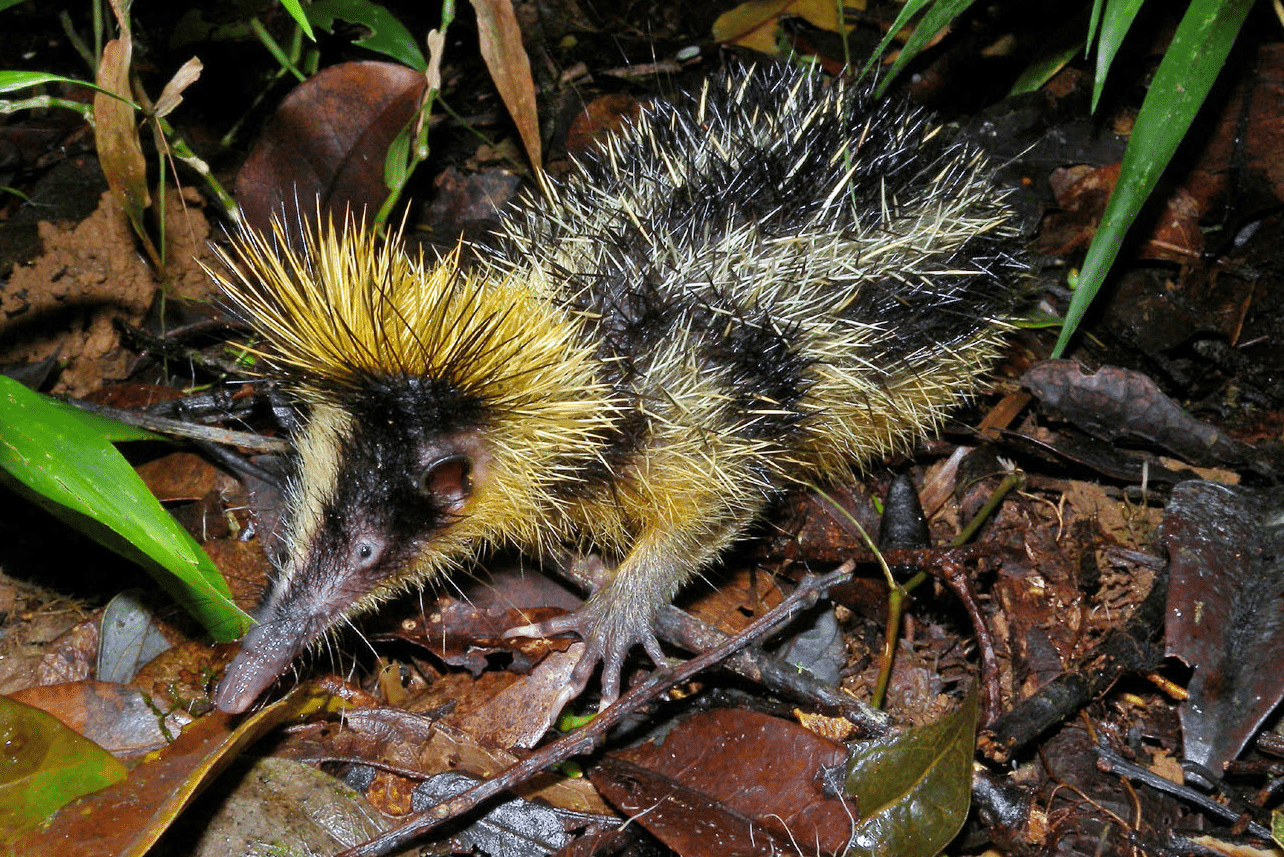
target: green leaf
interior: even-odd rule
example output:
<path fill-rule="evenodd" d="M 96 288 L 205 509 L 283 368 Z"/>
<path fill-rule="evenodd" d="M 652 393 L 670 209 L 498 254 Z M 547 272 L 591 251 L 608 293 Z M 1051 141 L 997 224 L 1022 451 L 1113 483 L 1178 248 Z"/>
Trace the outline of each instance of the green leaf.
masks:
<path fill-rule="evenodd" d="M 892 39 L 920 9 L 931 2 L 931 7 L 915 27 L 887 73 L 876 88 L 876 95 L 881 97 L 897 74 L 935 37 L 973 4 L 974 0 L 910 0 L 890 28 L 887 35 L 871 57 L 871 63 L 886 50 Z"/>
<path fill-rule="evenodd" d="M 386 188 L 398 194 L 404 186 L 409 176 L 409 165 L 413 118 L 411 123 L 403 127 L 389 145 L 384 164 L 384 183 Z"/>
<path fill-rule="evenodd" d="M 298 0 L 280 0 L 281 4 L 302 29 L 310 41 L 315 41 L 315 37 L 308 17 Z"/>
<path fill-rule="evenodd" d="M 368 0 L 317 0 L 307 6 L 306 11 L 309 20 L 318 28 L 332 33 L 336 19 L 359 24 L 367 28 L 371 33 L 356 40 L 356 45 L 381 53 L 419 71 L 426 71 L 427 64 L 416 38 L 385 8 Z"/>
<path fill-rule="evenodd" d="M 1046 83 L 1072 59 L 1077 55 L 1084 43 L 1077 42 L 1053 51 L 1041 55 L 1026 66 L 1007 94 L 1008 97 L 1037 90 Z"/>
<path fill-rule="evenodd" d="M 88 411 L 84 410 L 66 402 L 32 393 L 19 384 L 20 389 L 30 395 L 37 396 L 50 419 L 73 422 L 113 443 L 135 441 L 157 441 L 165 438 L 148 430 Z M 6 392 L 6 384 L 17 384 L 8 378 L 0 378 L 0 392 Z M 0 408 L 4 401 L 0 398 Z"/>
<path fill-rule="evenodd" d="M 179 601 L 219 640 L 235 639 L 249 627 L 250 619 L 232 601 L 225 581 L 194 539 L 163 508 L 130 465 L 112 445 L 112 441 L 154 438 L 151 434 L 79 410 L 30 391 L 10 378 L 0 376 L 0 477 L 14 489 L 114 551 L 143 565 L 172 597 Z"/>
<path fill-rule="evenodd" d="M 1119 253 L 1124 238 L 1188 130 L 1224 64 L 1252 4 L 1252 0 L 1192 0 L 1159 67 L 1139 113 L 1121 165 L 1120 175 L 1082 267 L 1079 285 L 1068 308 L 1065 323 L 1052 357 L 1060 357 Z"/>
<path fill-rule="evenodd" d="M 13 7 L 24 1 L 25 0 L 0 0 L 0 11 Z"/>
<path fill-rule="evenodd" d="M 862 75 L 867 72 L 881 58 L 900 31 L 907 26 L 909 22 L 930 0 L 907 0 L 898 16 L 890 26 L 886 35 L 871 54 L 862 71 Z"/>
<path fill-rule="evenodd" d="M 1110 68 L 1119 49 L 1127 33 L 1140 10 L 1143 0 L 1108 0 L 1101 22 L 1100 39 L 1097 45 L 1097 63 L 1094 80 L 1091 110 L 1095 113 Z"/>
<path fill-rule="evenodd" d="M 77 798 L 105 787 L 124 778 L 127 773 L 126 767 L 105 750 L 67 727 L 55 718 L 41 710 L 0 696 L 0 741 L 5 749 L 5 763 L 0 769 L 0 839 L 9 840 L 17 833 L 35 826 L 60 807 Z"/>
<path fill-rule="evenodd" d="M 1088 30 L 1086 38 L 1086 45 L 1092 45 L 1099 27 L 1102 13 L 1102 8 L 1105 0 L 1094 0 L 1092 9 L 1090 13 Z"/>
<path fill-rule="evenodd" d="M 970 804 L 978 693 L 973 689 L 959 710 L 932 724 L 862 744 L 853 745 L 846 784 L 848 794 L 857 797 L 862 819 L 853 834 L 848 855 L 896 855 L 900 857 L 936 857 L 958 833 L 966 818 Z"/>
<path fill-rule="evenodd" d="M 48 83 L 65 83 L 85 87 L 118 99 L 136 110 L 140 109 L 137 104 L 95 84 L 86 81 L 44 72 L 20 71 L 0 71 L 0 93 L 8 93 Z"/>

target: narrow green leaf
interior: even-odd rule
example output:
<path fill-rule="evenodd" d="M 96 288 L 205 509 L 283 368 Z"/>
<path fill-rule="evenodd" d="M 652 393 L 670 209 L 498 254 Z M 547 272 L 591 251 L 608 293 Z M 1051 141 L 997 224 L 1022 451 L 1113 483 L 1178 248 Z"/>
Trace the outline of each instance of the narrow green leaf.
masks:
<path fill-rule="evenodd" d="M 111 444 L 112 439 L 137 439 L 151 435 L 121 426 L 34 393 L 8 377 L 0 376 L 0 473 L 16 490 L 118 553 L 143 565 L 174 598 L 194 614 L 217 640 L 232 640 L 249 628 L 250 618 L 233 604 L 225 581 L 192 537 L 163 508 L 130 465 Z"/>
<path fill-rule="evenodd" d="M 1100 40 L 1097 46 L 1097 58 L 1091 106 L 1091 110 L 1095 113 L 1110 68 L 1120 47 L 1139 11 L 1143 0 L 1108 0 L 1101 22 Z"/>
<path fill-rule="evenodd" d="M 309 20 L 298 0 L 280 0 L 281 4 L 295 21 L 299 24 L 308 39 L 315 42 L 315 37 Z"/>
<path fill-rule="evenodd" d="M 411 137 L 412 125 L 408 124 L 399 131 L 390 144 L 385 157 L 384 172 L 384 183 L 386 188 L 399 194 L 409 175 Z"/>
<path fill-rule="evenodd" d="M 1038 90 L 1070 61 L 1075 57 L 1083 46 L 1083 42 L 1076 42 L 1057 50 L 1041 55 L 1026 66 L 1007 94 L 1008 97 Z"/>
<path fill-rule="evenodd" d="M 427 64 L 417 39 L 384 7 L 368 0 L 316 0 L 305 7 L 308 18 L 316 27 L 332 33 L 335 19 L 361 24 L 370 30 L 370 34 L 354 41 L 357 45 L 383 54 L 419 71 L 426 70 Z"/>
<path fill-rule="evenodd" d="M 258 38 L 260 42 L 269 52 L 282 68 L 289 72 L 301 83 L 307 80 L 308 76 L 298 69 L 288 53 L 275 39 L 257 17 L 252 17 L 249 22 L 251 32 Z"/>
<path fill-rule="evenodd" d="M 136 110 L 140 109 L 137 104 L 95 84 L 86 81 L 43 72 L 6 70 L 0 72 L 0 93 L 13 92 L 48 83 L 65 83 L 85 87 L 118 99 Z"/>
<path fill-rule="evenodd" d="M 868 71 L 883 55 L 900 31 L 905 28 L 912 19 L 930 0 L 907 0 L 897 17 L 888 29 L 887 33 L 873 52 L 862 70 L 862 75 Z"/>
<path fill-rule="evenodd" d="M 1103 7 L 1105 0 L 1094 0 L 1092 9 L 1090 13 L 1088 31 L 1086 37 L 1086 44 L 1089 48 L 1094 42 L 1101 18 Z M 1084 54 L 1086 59 L 1087 53 Z"/>
<path fill-rule="evenodd" d="M 1065 323 L 1052 357 L 1060 357 L 1119 253 L 1124 238 L 1188 130 L 1224 64 L 1252 4 L 1252 0 L 1193 0 L 1179 26 L 1151 85 L 1138 116 L 1122 162 L 1119 180 L 1108 202 L 1081 271 L 1078 288 L 1068 308 Z"/>
<path fill-rule="evenodd" d="M 941 32 L 971 6 L 974 0 L 935 0 L 916 26 L 889 70 L 876 89 L 876 95 L 881 97 L 891 82 L 908 63 Z M 889 32 L 889 37 L 898 31 L 910 16 L 911 6 L 915 12 L 922 4 L 907 3 Z M 890 39 L 885 38 L 879 52 Z"/>
<path fill-rule="evenodd" d="M 847 855 L 896 855 L 900 857 L 936 857 L 958 833 L 965 821 L 970 804 L 978 693 L 973 689 L 957 711 L 932 724 L 859 745 L 852 750 L 846 784 L 847 794 L 857 797 L 862 818 L 853 834 Z"/>

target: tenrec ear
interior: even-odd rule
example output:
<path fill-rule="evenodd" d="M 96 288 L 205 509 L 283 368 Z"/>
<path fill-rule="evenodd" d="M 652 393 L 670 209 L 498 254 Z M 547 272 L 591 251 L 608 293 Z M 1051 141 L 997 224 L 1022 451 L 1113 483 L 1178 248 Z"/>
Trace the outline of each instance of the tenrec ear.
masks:
<path fill-rule="evenodd" d="M 441 510 L 452 513 L 460 511 L 471 495 L 473 488 L 472 472 L 473 468 L 471 457 L 461 454 L 454 454 L 439 459 L 428 466 L 420 477 L 419 488 L 422 494 Z"/>

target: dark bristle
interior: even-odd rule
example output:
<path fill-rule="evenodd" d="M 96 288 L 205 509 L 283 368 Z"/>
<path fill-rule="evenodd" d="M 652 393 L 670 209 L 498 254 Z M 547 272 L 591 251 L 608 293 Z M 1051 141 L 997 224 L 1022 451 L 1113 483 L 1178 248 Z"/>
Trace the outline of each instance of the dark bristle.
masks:
<path fill-rule="evenodd" d="M 692 92 L 647 107 L 634 129 L 605 150 L 584 156 L 581 171 L 557 187 L 554 204 L 537 200 L 510 215 L 509 235 L 498 247 L 514 270 L 543 263 L 565 280 L 569 307 L 587 317 L 611 382 L 623 395 L 645 397 L 656 345 L 679 335 L 689 339 L 695 364 L 723 381 L 733 424 L 720 426 L 754 440 L 785 440 L 819 411 L 806 405 L 809 372 L 819 359 L 800 338 L 801 319 L 822 309 L 818 294 L 849 295 L 838 312 L 858 324 L 879 326 L 855 358 L 867 364 L 872 378 L 909 371 L 975 336 L 981 320 L 1009 318 L 1021 298 L 1011 285 L 1023 268 L 1007 250 L 1014 236 L 1005 226 L 965 241 L 950 238 L 935 251 L 930 234 L 912 237 L 917 256 L 882 273 L 859 258 L 878 241 L 903 242 L 907 221 L 937 204 L 985 225 L 1007 220 L 1001 198 L 978 173 L 977 153 L 933 124 L 926 113 L 898 101 L 875 100 L 865 88 L 835 83 L 785 66 L 728 75 Z M 850 247 L 851 259 L 818 257 L 788 248 L 791 241 L 822 229 L 833 235 L 833 247 Z"/>
<path fill-rule="evenodd" d="M 463 392 L 444 378 L 402 375 L 372 377 L 345 395 L 343 404 L 358 425 L 391 424 L 412 429 L 416 427 L 441 433 L 477 428 L 484 423 L 486 404 L 480 397 Z"/>

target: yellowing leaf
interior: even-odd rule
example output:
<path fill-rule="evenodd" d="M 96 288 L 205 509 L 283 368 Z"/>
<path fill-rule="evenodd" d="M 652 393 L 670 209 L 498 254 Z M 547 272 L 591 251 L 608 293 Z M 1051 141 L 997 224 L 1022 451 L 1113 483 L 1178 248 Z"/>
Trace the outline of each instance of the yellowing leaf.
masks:
<path fill-rule="evenodd" d="M 143 857 L 200 790 L 265 733 L 282 723 L 316 711 L 331 710 L 332 696 L 294 694 L 246 718 L 215 712 L 190 723 L 174 742 L 151 756 L 126 776 L 54 814 L 40 828 L 29 831 L 11 845 L 11 854 L 32 855 L 74 854 L 80 857 Z"/>
<path fill-rule="evenodd" d="M 832 0 L 749 0 L 720 15 L 713 25 L 712 32 L 715 42 L 734 44 L 768 54 L 776 54 L 780 19 L 788 17 L 802 18 L 815 27 L 831 32 L 845 34 L 851 31 L 852 25 L 843 22 L 839 13 L 840 5 Z M 864 0 L 841 5 L 841 9 L 865 9 Z"/>
<path fill-rule="evenodd" d="M 79 797 L 110 785 L 126 776 L 128 769 L 105 750 L 64 725 L 54 717 L 36 708 L 0 696 L 0 739 L 5 749 L 0 776 L 0 838 L 10 839 L 16 834 L 39 823 L 58 808 Z"/>

